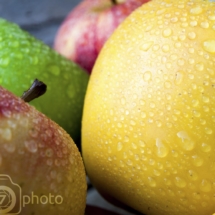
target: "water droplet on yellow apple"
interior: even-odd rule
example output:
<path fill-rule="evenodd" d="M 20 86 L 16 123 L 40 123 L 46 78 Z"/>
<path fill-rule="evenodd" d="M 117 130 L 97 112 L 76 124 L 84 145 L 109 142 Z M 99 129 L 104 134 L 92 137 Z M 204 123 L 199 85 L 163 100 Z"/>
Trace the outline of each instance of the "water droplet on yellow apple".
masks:
<path fill-rule="evenodd" d="M 148 179 L 150 187 L 156 187 L 157 185 L 155 179 L 151 177 L 148 177 Z"/>
<path fill-rule="evenodd" d="M 143 77 L 144 81 L 148 82 L 149 81 L 151 80 L 152 76 L 151 72 L 150 71 L 146 71 L 145 73 L 144 71 Z"/>
<path fill-rule="evenodd" d="M 215 53 L 215 40 L 213 39 L 209 40 L 203 42 L 203 46 L 204 50 L 210 53 Z"/>
<path fill-rule="evenodd" d="M 189 32 L 188 34 L 188 38 L 192 40 L 196 38 L 196 33 L 194 32 Z"/>
<path fill-rule="evenodd" d="M 196 181 L 198 178 L 198 174 L 193 170 L 189 170 L 188 173 L 189 178 L 193 181 Z"/>
<path fill-rule="evenodd" d="M 192 157 L 192 161 L 194 165 L 198 167 L 201 166 L 202 166 L 203 162 L 204 162 L 202 158 L 197 155 L 193 155 Z"/>
<path fill-rule="evenodd" d="M 205 133 L 208 134 L 212 134 L 213 132 L 214 131 L 210 128 L 205 127 L 207 128 L 205 128 Z"/>
<path fill-rule="evenodd" d="M 170 48 L 168 44 L 164 44 L 162 47 L 162 50 L 165 52 L 169 52 Z"/>
<path fill-rule="evenodd" d="M 184 73 L 182 71 L 178 71 L 176 74 L 175 79 L 175 84 L 177 85 L 181 84 L 184 76 Z"/>
<path fill-rule="evenodd" d="M 186 187 L 186 182 L 183 178 L 179 177 L 175 177 L 175 185 L 180 188 L 182 188 Z"/>
<path fill-rule="evenodd" d="M 198 25 L 198 22 L 195 20 L 191 20 L 193 21 L 189 21 L 191 22 L 189 23 L 191 27 L 194 27 Z"/>
<path fill-rule="evenodd" d="M 200 190 L 204 192 L 208 192 L 211 191 L 212 187 L 211 182 L 205 179 L 204 178 L 201 182 L 200 186 Z"/>
<path fill-rule="evenodd" d="M 190 9 L 190 13 L 194 15 L 198 15 L 202 13 L 203 10 L 201 6 L 200 5 L 195 7 L 194 7 Z"/>
<path fill-rule="evenodd" d="M 117 150 L 120 151 L 122 150 L 123 146 L 124 145 L 120 142 L 118 142 L 117 146 Z"/>
<path fill-rule="evenodd" d="M 152 41 L 147 42 L 143 43 L 143 45 L 139 48 L 143 51 L 148 51 L 153 44 L 155 42 Z"/>
<path fill-rule="evenodd" d="M 205 28 L 205 29 L 209 27 L 209 23 L 206 21 L 202 21 L 204 22 L 201 22 L 200 26 L 203 28 Z"/>
<path fill-rule="evenodd" d="M 163 30 L 163 34 L 161 34 L 165 37 L 167 37 L 171 36 L 172 32 L 172 29 L 168 28 Z"/>
<path fill-rule="evenodd" d="M 188 132 L 183 131 L 179 131 L 177 134 L 177 135 L 181 140 L 181 144 L 182 148 L 188 151 L 192 150 L 194 148 L 195 144 L 195 142 L 191 139 L 187 133 Z"/>
<path fill-rule="evenodd" d="M 211 150 L 211 146 L 205 143 L 202 143 L 201 148 L 203 152 L 210 152 Z"/>
<path fill-rule="evenodd" d="M 168 149 L 158 137 L 156 140 L 156 145 L 157 149 L 156 153 L 158 157 L 162 157 L 162 158 L 167 156 L 168 152 Z"/>

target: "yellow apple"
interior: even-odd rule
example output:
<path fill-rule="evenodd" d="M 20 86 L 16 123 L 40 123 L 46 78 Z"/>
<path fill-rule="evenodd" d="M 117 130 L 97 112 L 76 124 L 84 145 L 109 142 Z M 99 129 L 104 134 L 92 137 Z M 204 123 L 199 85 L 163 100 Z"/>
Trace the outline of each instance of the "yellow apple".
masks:
<path fill-rule="evenodd" d="M 111 196 L 144 214 L 151 215 L 212 215 L 215 211 L 215 90 L 215 2 L 200 0 L 153 0 L 141 6 L 128 17 L 113 34 L 107 42 L 101 52 L 94 67 L 87 91 L 84 107 L 82 134 L 82 144 L 83 156 L 87 172 L 94 186 L 103 194 Z"/>

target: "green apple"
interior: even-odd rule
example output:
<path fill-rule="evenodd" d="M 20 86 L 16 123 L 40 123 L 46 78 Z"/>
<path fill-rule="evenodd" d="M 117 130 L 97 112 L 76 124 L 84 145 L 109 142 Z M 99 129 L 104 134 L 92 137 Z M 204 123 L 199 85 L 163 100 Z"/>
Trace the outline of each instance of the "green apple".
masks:
<path fill-rule="evenodd" d="M 0 19 L 0 85 L 1 85 L 18 96 L 20 96 L 37 77 L 39 79 L 47 85 L 47 91 L 45 95 L 31 102 L 32 105 L 63 127 L 71 136 L 76 143 L 79 141 L 80 135 L 81 122 L 83 103 L 89 76 L 86 72 L 77 65 L 60 55 L 51 48 L 24 31 L 18 26 L 3 19 Z"/>

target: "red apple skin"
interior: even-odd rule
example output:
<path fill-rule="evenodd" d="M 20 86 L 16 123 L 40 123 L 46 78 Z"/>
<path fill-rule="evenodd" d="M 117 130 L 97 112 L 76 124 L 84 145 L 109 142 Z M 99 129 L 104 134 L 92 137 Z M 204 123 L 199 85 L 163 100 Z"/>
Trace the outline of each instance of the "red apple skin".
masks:
<path fill-rule="evenodd" d="M 21 214 L 32 214 L 37 215 L 41 214 L 52 215 L 64 214 L 73 215 L 83 215 L 85 209 L 87 184 L 85 171 L 82 159 L 76 146 L 70 136 L 58 125 L 33 107 L 2 87 L 0 85 L 0 186 L 5 185 L 2 179 L 2 175 L 6 175 L 10 177 L 12 181 L 16 186 L 9 182 L 6 186 L 10 185 L 17 197 L 16 204 L 12 212 L 15 214 L 21 209 Z M 20 193 L 26 197 L 30 197 L 34 196 L 33 201 L 26 205 L 19 197 Z M 49 198 L 51 193 L 50 201 L 46 204 L 41 204 L 38 199 L 43 195 Z M 61 197 L 62 203 L 57 204 L 53 201 L 56 196 Z M 18 185 L 21 190 L 18 189 Z"/>
<path fill-rule="evenodd" d="M 69 59 L 75 62 L 90 73 L 91 73 L 93 67 L 97 57 L 101 49 L 106 41 L 118 26 L 130 13 L 143 4 L 150 0 L 118 0 L 118 4 L 113 4 L 111 0 L 84 0 L 71 11 L 61 25 L 56 35 L 54 42 L 54 49 Z"/>

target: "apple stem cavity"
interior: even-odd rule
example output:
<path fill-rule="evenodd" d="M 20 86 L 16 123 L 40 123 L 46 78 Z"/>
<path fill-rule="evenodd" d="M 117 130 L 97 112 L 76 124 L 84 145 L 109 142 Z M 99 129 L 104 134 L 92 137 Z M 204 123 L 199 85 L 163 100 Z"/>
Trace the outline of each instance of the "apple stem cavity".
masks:
<path fill-rule="evenodd" d="M 39 97 L 45 93 L 47 89 L 47 85 L 41 81 L 40 81 L 37 79 L 36 78 L 30 88 L 26 91 L 24 91 L 23 95 L 21 97 L 25 102 L 29 102 L 33 100 L 34 99 Z"/>
<path fill-rule="evenodd" d="M 117 4 L 117 0 L 111 0 L 112 4 L 115 5 Z"/>

